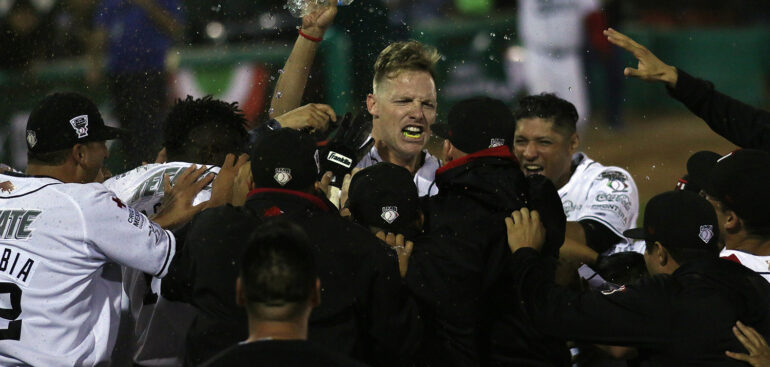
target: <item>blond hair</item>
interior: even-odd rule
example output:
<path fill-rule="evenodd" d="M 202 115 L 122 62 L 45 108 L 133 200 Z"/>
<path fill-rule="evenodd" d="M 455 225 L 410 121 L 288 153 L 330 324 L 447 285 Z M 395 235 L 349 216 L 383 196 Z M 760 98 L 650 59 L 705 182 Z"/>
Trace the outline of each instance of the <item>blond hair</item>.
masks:
<path fill-rule="evenodd" d="M 386 78 L 393 78 L 403 71 L 424 71 L 429 73 L 434 80 L 436 79 L 434 67 L 441 57 L 436 48 L 426 45 L 414 40 L 403 42 L 396 42 L 389 45 L 380 53 L 374 65 L 374 70 L 373 91 L 376 93 L 378 85 Z"/>

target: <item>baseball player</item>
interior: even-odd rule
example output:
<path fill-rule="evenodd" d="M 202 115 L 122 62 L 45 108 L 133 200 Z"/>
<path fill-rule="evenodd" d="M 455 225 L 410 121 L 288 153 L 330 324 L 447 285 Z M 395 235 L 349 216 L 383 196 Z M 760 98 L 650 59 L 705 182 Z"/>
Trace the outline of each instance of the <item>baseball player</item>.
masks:
<path fill-rule="evenodd" d="M 581 51 L 584 43 L 584 25 L 587 15 L 599 8 L 598 0 L 519 0 L 518 23 L 519 33 L 527 52 L 524 62 L 524 77 L 529 93 L 534 94 L 545 92 L 553 92 L 558 96 L 571 102 L 576 108 L 581 119 L 578 124 L 582 126 L 589 116 L 590 108 Z"/>
<path fill-rule="evenodd" d="M 436 171 L 441 165 L 439 160 L 423 149 L 430 137 L 430 125 L 435 123 L 437 104 L 434 67 L 440 56 L 435 49 L 415 41 L 392 43 L 381 52 L 374 66 L 373 88 L 366 101 L 368 111 L 372 116 L 374 144 L 368 153 L 357 163 L 356 167 L 364 168 L 380 162 L 390 162 L 408 169 L 413 176 L 420 195 L 434 195 L 439 191 L 433 183 Z M 300 34 L 277 82 L 274 96 L 271 102 L 271 116 L 278 115 L 299 105 L 318 44 L 322 39 L 326 29 L 331 25 L 337 10 L 334 5 L 303 18 Z M 329 154 L 322 159 L 338 156 Z M 348 156 L 346 162 L 354 159 Z"/>
<path fill-rule="evenodd" d="M 154 215 L 160 207 L 164 193 L 161 186 L 162 178 L 167 175 L 173 179 L 195 162 L 204 165 L 208 173 L 217 174 L 221 168 L 216 165 L 223 161 L 226 153 L 239 154 L 245 150 L 247 139 L 244 116 L 234 103 L 230 104 L 208 96 L 198 99 L 189 96 L 184 100 L 178 100 L 166 118 L 164 129 L 164 145 L 169 162 L 144 165 L 105 181 L 104 185 L 115 193 L 120 200 L 146 215 Z M 133 322 L 129 324 L 133 331 L 131 337 L 121 335 L 120 343 L 132 345 L 133 363 L 141 365 L 165 366 L 181 365 L 184 354 L 184 337 L 194 317 L 194 309 L 187 304 L 169 301 L 160 295 L 160 279 L 136 269 L 123 267 L 123 282 Z M 206 186 L 195 196 L 194 205 L 210 200 L 211 186 Z"/>
<path fill-rule="evenodd" d="M 188 168 L 177 178 L 168 209 L 162 209 L 151 220 L 139 211 L 128 206 L 101 184 L 93 182 L 109 154 L 104 141 L 121 136 L 122 131 L 105 126 L 97 107 L 85 97 L 72 93 L 48 95 L 32 112 L 27 123 L 28 166 L 26 174 L 0 173 L 0 227 L 3 233 L 0 239 L 0 294 L 10 302 L 0 304 L 0 365 L 71 366 L 89 366 L 107 363 L 116 337 L 121 297 L 120 264 L 162 278 L 168 271 L 176 250 L 175 236 L 165 228 L 172 228 L 183 224 L 204 207 L 191 205 L 192 199 L 202 187 L 210 183 L 212 175 L 195 182 L 205 169 Z M 225 202 L 216 198 L 211 204 Z M 215 196 L 226 194 L 226 189 Z M 164 186 L 170 189 L 167 179 Z"/>
<path fill-rule="evenodd" d="M 638 213 L 638 192 L 634 180 L 626 170 L 618 167 L 604 166 L 578 151 L 579 137 L 575 127 L 579 116 L 571 103 L 552 94 L 530 95 L 521 99 L 519 108 L 515 115 L 517 123 L 514 141 L 514 151 L 525 174 L 541 174 L 549 178 L 558 189 L 568 222 L 565 242 L 560 254 L 588 264 L 594 263 L 599 253 L 608 254 L 630 250 L 641 251 L 623 235 L 623 231 L 635 225 Z"/>

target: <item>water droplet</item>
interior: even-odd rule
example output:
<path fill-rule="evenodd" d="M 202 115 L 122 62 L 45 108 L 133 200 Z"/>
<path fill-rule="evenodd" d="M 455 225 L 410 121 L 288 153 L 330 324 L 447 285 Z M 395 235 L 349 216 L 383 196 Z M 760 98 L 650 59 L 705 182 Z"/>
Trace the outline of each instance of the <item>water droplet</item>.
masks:
<path fill-rule="evenodd" d="M 504 40 L 510 40 L 511 38 L 510 39 L 509 34 L 508 36 L 507 34 L 503 36 Z"/>
<path fill-rule="evenodd" d="M 491 32 L 490 35 L 492 37 L 496 37 L 496 34 L 493 32 Z"/>
<path fill-rule="evenodd" d="M 278 69 L 278 73 L 281 74 L 285 73 L 284 72 L 284 70 L 282 69 Z"/>
<path fill-rule="evenodd" d="M 645 180 L 649 181 L 650 180 L 650 176 L 645 176 Z"/>
<path fill-rule="evenodd" d="M 281 91 L 277 91 L 275 96 L 276 98 L 280 98 L 282 97 L 282 93 Z"/>
<path fill-rule="evenodd" d="M 274 108 L 269 108 L 268 113 L 271 114 L 274 112 Z"/>

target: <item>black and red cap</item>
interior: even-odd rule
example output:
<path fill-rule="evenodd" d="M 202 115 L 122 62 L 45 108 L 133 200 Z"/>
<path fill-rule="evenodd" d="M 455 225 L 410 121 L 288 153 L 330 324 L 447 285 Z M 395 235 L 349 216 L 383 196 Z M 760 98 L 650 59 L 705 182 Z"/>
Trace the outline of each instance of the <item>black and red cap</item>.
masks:
<path fill-rule="evenodd" d="M 76 144 L 97 141 L 104 141 L 124 137 L 128 135 L 127 131 L 105 125 L 104 121 L 96 105 L 88 98 L 80 94 L 68 92 L 70 93 L 55 93 L 47 96 L 35 107 L 28 118 L 26 130 L 26 138 L 28 150 L 33 153 L 46 153 L 70 148 Z"/>
<path fill-rule="evenodd" d="M 461 151 L 470 154 L 486 149 L 505 145 L 510 148 L 515 130 L 515 123 L 513 115 L 508 106 L 500 100 L 487 97 L 474 97 L 457 102 L 453 105 L 448 114 L 447 123 L 435 123 L 430 127 L 433 134 L 448 140 Z"/>

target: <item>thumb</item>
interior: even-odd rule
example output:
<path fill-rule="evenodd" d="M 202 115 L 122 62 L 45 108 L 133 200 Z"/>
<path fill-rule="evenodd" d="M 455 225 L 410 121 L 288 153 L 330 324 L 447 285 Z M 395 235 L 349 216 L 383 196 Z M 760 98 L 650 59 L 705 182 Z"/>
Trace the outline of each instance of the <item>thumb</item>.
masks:
<path fill-rule="evenodd" d="M 642 78 L 644 75 L 641 71 L 635 68 L 630 67 L 626 67 L 624 70 L 624 75 L 633 77 Z"/>

